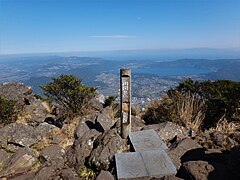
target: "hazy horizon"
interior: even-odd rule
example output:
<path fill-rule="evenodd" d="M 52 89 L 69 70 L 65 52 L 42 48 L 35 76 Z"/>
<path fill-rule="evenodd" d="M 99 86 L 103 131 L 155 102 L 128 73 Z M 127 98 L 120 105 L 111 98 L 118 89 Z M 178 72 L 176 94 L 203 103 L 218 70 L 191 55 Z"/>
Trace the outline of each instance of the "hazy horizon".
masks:
<path fill-rule="evenodd" d="M 86 57 L 101 58 L 109 60 L 162 60 L 166 61 L 167 60 L 190 59 L 236 59 L 240 58 L 240 50 L 236 49 L 226 49 L 206 48 L 192 48 L 188 49 L 144 49 L 122 50 L 100 51 L 82 51 L 68 52 L 64 52 L 32 53 L 12 54 L 0 55 L 0 59 L 8 58 L 29 57 L 42 56 L 40 57 L 49 56 L 56 56 L 67 57 L 71 56 Z"/>

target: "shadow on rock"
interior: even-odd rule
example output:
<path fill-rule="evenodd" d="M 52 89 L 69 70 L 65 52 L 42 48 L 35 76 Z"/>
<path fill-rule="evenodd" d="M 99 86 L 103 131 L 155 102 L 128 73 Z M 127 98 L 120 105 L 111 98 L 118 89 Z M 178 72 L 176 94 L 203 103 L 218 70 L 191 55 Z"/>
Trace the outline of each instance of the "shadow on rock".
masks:
<path fill-rule="evenodd" d="M 221 152 L 217 150 L 206 151 L 204 155 L 200 158 L 198 159 L 193 157 L 198 153 L 197 149 L 190 150 L 185 153 L 181 158 L 181 164 L 182 164 L 178 172 L 177 176 L 181 178 L 183 178 L 187 180 L 222 180 L 235 180 L 240 179 L 240 146 L 236 146 L 230 150 Z"/>

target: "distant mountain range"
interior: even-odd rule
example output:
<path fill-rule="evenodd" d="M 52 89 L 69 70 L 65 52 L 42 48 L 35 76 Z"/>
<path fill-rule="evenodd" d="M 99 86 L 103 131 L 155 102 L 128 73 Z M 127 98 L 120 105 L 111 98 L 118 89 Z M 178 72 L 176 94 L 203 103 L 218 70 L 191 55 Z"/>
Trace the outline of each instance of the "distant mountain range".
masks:
<path fill-rule="evenodd" d="M 126 50 L 104 51 L 89 51 L 67 52 L 60 52 L 44 53 L 24 54 L 8 55 L 4 55 L 0 56 L 0 61 L 5 58 L 9 58 L 9 59 L 18 57 L 37 56 L 62 56 L 67 57 L 71 56 L 92 57 L 98 57 L 110 60 L 157 60 L 164 61 L 180 59 L 188 58 L 189 59 L 235 59 L 240 58 L 240 48 L 229 49 L 211 48 L 199 48 L 177 49 L 169 49 L 146 49 Z"/>
<path fill-rule="evenodd" d="M 215 60 L 203 59 L 183 59 L 171 61 L 170 60 L 150 59 L 143 60 L 144 58 L 129 60 L 107 60 L 102 58 L 92 57 L 82 57 L 72 56 L 68 57 L 60 56 L 1 56 L 0 61 L 0 82 L 22 82 L 33 87 L 35 93 L 41 94 L 42 92 L 39 86 L 51 81 L 51 77 L 56 77 L 62 74 L 73 74 L 83 79 L 84 84 L 97 87 L 100 92 L 106 95 L 118 95 L 119 85 L 119 77 L 118 73 L 120 68 L 127 67 L 132 69 L 133 95 L 137 101 L 139 100 L 144 101 L 158 97 L 169 89 L 176 86 L 179 82 L 184 80 L 189 77 L 195 80 L 208 80 L 226 79 L 240 81 L 240 58 L 236 59 L 219 59 Z"/>
<path fill-rule="evenodd" d="M 240 81 L 240 59 L 219 59 L 215 60 L 199 59 L 181 59 L 183 60 L 179 60 L 168 62 L 155 62 L 148 66 L 153 67 L 179 67 L 183 66 L 199 68 L 207 68 L 211 70 L 211 72 L 204 74 L 198 75 L 203 79 L 209 79 L 213 80 L 222 79 L 226 79 Z"/>

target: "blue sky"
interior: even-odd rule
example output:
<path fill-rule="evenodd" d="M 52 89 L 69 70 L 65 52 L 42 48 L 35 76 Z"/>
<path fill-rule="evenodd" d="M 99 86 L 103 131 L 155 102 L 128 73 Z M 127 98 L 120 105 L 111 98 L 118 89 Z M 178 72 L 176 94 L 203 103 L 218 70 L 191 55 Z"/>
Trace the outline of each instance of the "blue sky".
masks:
<path fill-rule="evenodd" d="M 0 54 L 34 53 L 47 52 L 93 51 L 104 50 L 154 49 L 206 48 L 240 48 L 240 0 L 0 0 Z"/>

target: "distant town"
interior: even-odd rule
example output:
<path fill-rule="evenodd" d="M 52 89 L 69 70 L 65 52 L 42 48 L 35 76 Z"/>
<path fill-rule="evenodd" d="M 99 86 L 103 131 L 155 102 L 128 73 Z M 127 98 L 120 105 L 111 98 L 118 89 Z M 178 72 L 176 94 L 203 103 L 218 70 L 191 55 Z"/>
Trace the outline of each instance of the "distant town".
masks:
<path fill-rule="evenodd" d="M 196 80 L 209 80 L 223 79 L 240 80 L 240 60 L 204 60 L 186 59 L 174 61 L 166 61 L 162 62 L 156 61 L 111 61 L 98 58 L 84 57 L 69 57 L 48 56 L 44 57 L 36 57 L 16 58 L 10 61 L 1 59 L 0 64 L 0 82 L 22 82 L 32 87 L 34 92 L 43 95 L 40 86 L 50 82 L 52 77 L 56 77 L 62 74 L 72 74 L 77 76 L 83 80 L 84 84 L 96 87 L 100 93 L 106 96 L 114 96 L 119 97 L 119 69 L 123 67 L 128 67 L 132 69 L 132 102 L 139 107 L 143 107 L 150 101 L 157 98 L 161 98 L 161 95 L 165 94 L 168 90 L 177 86 L 179 82 L 183 81 L 189 77 Z M 172 74 L 168 73 L 172 70 Z M 116 99 L 118 102 L 119 98 Z"/>

